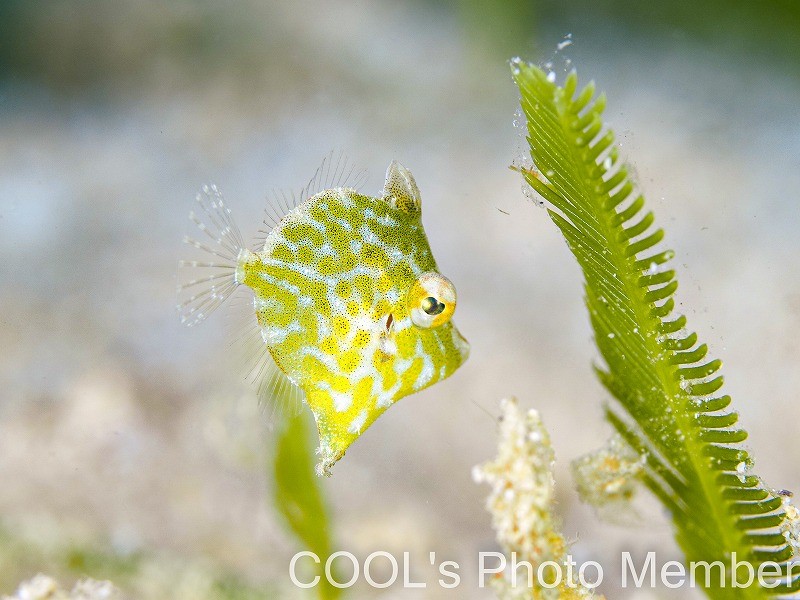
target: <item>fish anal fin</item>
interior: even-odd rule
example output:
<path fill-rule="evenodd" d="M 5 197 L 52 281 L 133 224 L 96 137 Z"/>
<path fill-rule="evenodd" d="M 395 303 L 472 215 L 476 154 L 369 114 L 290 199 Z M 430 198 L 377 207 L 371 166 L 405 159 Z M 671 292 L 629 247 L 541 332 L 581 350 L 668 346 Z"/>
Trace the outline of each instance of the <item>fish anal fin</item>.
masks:
<path fill-rule="evenodd" d="M 240 354 L 240 363 L 244 365 L 244 373 L 257 392 L 259 402 L 273 425 L 280 426 L 283 422 L 296 416 L 302 411 L 305 397 L 303 390 L 290 379 L 280 368 L 275 361 L 265 341 L 260 327 L 254 314 L 249 310 L 246 319 L 233 345 Z"/>

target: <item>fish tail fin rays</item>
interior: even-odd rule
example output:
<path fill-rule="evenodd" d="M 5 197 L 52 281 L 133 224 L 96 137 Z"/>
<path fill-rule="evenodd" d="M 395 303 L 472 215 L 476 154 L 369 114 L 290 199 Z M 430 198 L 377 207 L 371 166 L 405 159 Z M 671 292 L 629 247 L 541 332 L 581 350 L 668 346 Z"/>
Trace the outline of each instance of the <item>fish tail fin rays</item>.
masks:
<path fill-rule="evenodd" d="M 247 253 L 241 234 L 221 193 L 215 185 L 202 187 L 195 199 L 196 207 L 188 214 L 193 227 L 191 233 L 184 236 L 183 242 L 191 248 L 189 257 L 178 262 L 177 308 L 182 323 L 191 326 L 203 321 L 227 299 L 238 286 L 237 272 L 243 253 Z"/>

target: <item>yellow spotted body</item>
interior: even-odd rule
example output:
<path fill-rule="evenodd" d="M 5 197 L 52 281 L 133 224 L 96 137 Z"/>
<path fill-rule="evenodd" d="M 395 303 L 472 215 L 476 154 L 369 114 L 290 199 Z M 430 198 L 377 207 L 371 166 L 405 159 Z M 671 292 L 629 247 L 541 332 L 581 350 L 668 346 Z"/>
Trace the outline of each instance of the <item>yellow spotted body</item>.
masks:
<path fill-rule="evenodd" d="M 369 197 L 347 187 L 326 189 L 303 201 L 280 220 L 258 251 L 239 250 L 233 280 L 252 289 L 256 316 L 262 339 L 278 368 L 301 390 L 317 421 L 320 439 L 321 471 L 326 473 L 348 448 L 392 403 L 451 375 L 467 358 L 469 346 L 450 320 L 455 306 L 455 289 L 439 272 L 422 225 L 420 194 L 409 171 L 394 162 L 389 168 L 383 197 Z"/>

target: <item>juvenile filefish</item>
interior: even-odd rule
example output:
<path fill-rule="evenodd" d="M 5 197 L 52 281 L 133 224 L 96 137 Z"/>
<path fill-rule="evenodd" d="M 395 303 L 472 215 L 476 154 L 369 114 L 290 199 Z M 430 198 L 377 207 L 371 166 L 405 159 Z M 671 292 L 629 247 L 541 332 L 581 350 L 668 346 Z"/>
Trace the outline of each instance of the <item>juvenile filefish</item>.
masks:
<path fill-rule="evenodd" d="M 239 286 L 250 288 L 262 352 L 256 372 L 271 395 L 284 395 L 293 389 L 314 415 L 320 436 L 318 474 L 327 474 L 352 443 L 392 404 L 451 375 L 468 357 L 469 346 L 451 321 L 456 305 L 456 288 L 438 270 L 422 225 L 420 192 L 410 171 L 394 161 L 387 168 L 384 190 L 374 198 L 345 185 L 324 188 L 330 178 L 341 180 L 344 168 L 324 164 L 312 181 L 296 200 L 282 202 L 285 214 L 275 214 L 263 244 L 248 250 L 219 189 L 206 186 L 196 199 L 200 209 L 189 216 L 202 235 L 183 241 L 214 258 L 209 261 L 181 261 L 182 271 L 194 273 L 179 289 L 179 309 L 183 321 L 190 325 L 203 320 Z"/>

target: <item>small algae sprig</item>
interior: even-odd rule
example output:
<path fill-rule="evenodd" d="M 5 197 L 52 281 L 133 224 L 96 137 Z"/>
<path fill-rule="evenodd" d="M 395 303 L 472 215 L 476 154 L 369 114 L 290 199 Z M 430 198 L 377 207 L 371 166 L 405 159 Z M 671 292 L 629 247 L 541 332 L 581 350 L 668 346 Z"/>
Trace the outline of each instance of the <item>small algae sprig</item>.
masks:
<path fill-rule="evenodd" d="M 340 161 L 332 166 L 329 158 L 299 195 L 283 196 L 268 211 L 266 237 L 253 250 L 247 248 L 220 191 L 211 185 L 197 196 L 199 210 L 189 216 L 199 231 L 199 240 L 187 237 L 185 241 L 202 255 L 196 260 L 180 261 L 185 282 L 179 288 L 179 311 L 184 322 L 190 325 L 201 321 L 241 285 L 253 291 L 252 337 L 258 341 L 253 370 L 266 400 L 292 398 L 289 415 L 306 402 L 315 417 L 319 434 L 319 473 L 327 475 L 349 447 L 382 413 L 399 400 L 449 377 L 467 358 L 470 347 L 451 321 L 456 305 L 456 287 L 439 271 L 422 224 L 422 200 L 411 171 L 394 161 L 388 166 L 383 192 L 377 197 L 365 195 L 346 183 L 353 170 Z"/>
<path fill-rule="evenodd" d="M 512 558 L 506 564 L 528 562 L 532 567 L 530 578 L 525 569 L 510 569 L 494 578 L 491 583 L 501 599 L 542 600 L 559 598 L 567 600 L 595 597 L 590 589 L 582 586 L 568 565 L 567 544 L 558 528 L 558 521 L 554 514 L 554 488 L 553 465 L 555 459 L 549 436 L 537 411 L 531 410 L 523 414 L 515 398 L 502 400 L 502 409 L 497 458 L 474 468 L 473 477 L 476 482 L 489 484 L 492 489 L 486 501 L 498 542 L 506 554 Z"/>
<path fill-rule="evenodd" d="M 578 493 L 583 501 L 599 509 L 603 509 L 607 507 L 618 508 L 628 504 L 636 494 L 643 473 L 646 460 L 644 456 L 637 453 L 616 433 L 602 448 L 580 457 L 572 462 L 571 469 Z"/>

